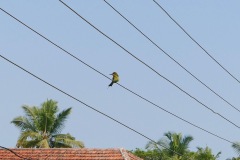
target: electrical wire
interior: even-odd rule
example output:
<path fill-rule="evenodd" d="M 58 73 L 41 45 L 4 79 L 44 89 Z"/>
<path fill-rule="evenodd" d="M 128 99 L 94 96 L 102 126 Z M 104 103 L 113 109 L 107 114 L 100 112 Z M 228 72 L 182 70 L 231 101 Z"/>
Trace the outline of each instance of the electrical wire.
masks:
<path fill-rule="evenodd" d="M 196 44 L 209 56 L 212 60 L 216 63 L 227 73 L 234 79 L 239 83 L 240 83 L 240 80 L 237 78 L 229 71 L 219 62 L 205 49 L 204 49 L 202 45 L 199 44 L 201 43 L 199 43 L 184 29 L 171 15 L 157 2 L 155 1 L 157 0 L 153 0 L 154 3 L 169 17 L 183 32 Z"/>
<path fill-rule="evenodd" d="M 71 11 L 77 15 L 77 16 L 83 20 L 100 33 L 104 36 L 110 40 L 122 49 L 127 53 L 133 57 L 135 59 L 144 65 L 155 73 L 162 78 L 171 84 L 184 93 L 197 102 L 207 109 L 209 110 L 213 113 L 217 115 L 239 129 L 240 129 L 240 127 L 238 125 L 231 121 L 230 120 L 219 113 L 216 112 L 208 106 L 190 94 L 174 83 L 168 79 L 164 76 L 162 75 L 153 68 L 143 61 L 137 57 L 133 54 L 118 43 L 107 35 L 100 30 L 88 21 L 78 13 L 65 3 L 63 1 L 59 0 L 59 1 Z"/>
<path fill-rule="evenodd" d="M 21 155 L 17 153 L 11 149 L 1 146 L 0 147 L 1 148 L 10 152 L 14 154 L 15 156 L 24 160 L 31 160 L 28 158 L 26 158 Z"/>
<path fill-rule="evenodd" d="M 114 121 L 124 127 L 134 132 L 157 145 L 159 145 L 164 148 L 180 156 L 187 157 L 183 155 L 161 144 L 158 144 L 157 142 L 143 134 L 132 128 L 123 123 L 116 119 L 100 111 L 84 102 L 73 96 L 59 88 L 51 84 L 45 80 L 41 78 L 17 64 L 0 54 L 0 57 L 8 62 L 22 70 L 30 75 L 35 78 L 46 84 L 51 87 L 67 96 L 76 101 L 82 104 L 88 108 L 104 116 L 113 121 Z"/>
<path fill-rule="evenodd" d="M 134 95 L 145 101 L 163 111 L 171 115 L 184 122 L 209 134 L 220 139 L 229 143 L 234 144 L 232 141 L 228 140 L 227 139 L 220 136 L 209 131 L 194 124 L 186 120 L 167 110 L 153 102 L 131 90 L 124 86 L 118 83 L 117 84 Z M 20 23 L 38 35 L 53 45 L 61 50 L 66 54 L 70 55 L 72 57 L 76 60 L 80 62 L 96 72 L 108 79 L 111 80 L 111 79 L 104 74 L 88 64 L 72 54 L 55 43 L 49 39 L 33 29 L 15 17 L 1 8 L 0 9 L 1 10 Z"/>
<path fill-rule="evenodd" d="M 235 106 L 228 101 L 211 88 L 198 78 L 192 73 L 181 64 L 175 59 L 165 51 L 157 44 L 152 40 L 137 27 L 129 20 L 114 7 L 108 2 L 105 0 L 103 1 L 118 14 L 124 19 L 133 27 L 141 34 L 147 39 L 155 46 L 161 51 L 168 57 L 184 70 L 190 75 L 204 86 L 213 93 L 229 105 L 234 109 L 239 112 L 240 112 L 240 110 Z"/>

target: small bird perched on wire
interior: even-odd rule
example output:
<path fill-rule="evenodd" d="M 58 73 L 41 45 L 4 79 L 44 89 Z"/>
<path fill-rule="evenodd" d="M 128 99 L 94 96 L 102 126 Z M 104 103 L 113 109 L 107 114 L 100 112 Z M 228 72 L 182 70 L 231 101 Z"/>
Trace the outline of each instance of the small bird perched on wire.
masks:
<path fill-rule="evenodd" d="M 119 80 L 119 75 L 115 72 L 111 73 L 113 74 L 109 74 L 113 76 L 112 78 L 112 82 L 108 85 L 110 86 L 114 85 L 113 84 L 118 82 Z"/>

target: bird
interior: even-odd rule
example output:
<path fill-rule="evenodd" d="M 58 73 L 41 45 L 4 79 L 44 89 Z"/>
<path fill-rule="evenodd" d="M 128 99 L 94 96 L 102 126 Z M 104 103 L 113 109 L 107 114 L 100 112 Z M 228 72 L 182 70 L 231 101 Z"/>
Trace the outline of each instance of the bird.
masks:
<path fill-rule="evenodd" d="M 113 84 L 118 82 L 119 80 L 119 74 L 118 76 L 117 72 L 113 72 L 112 74 L 109 74 L 113 76 L 112 79 L 112 81 L 109 85 L 109 87 L 113 85 Z"/>

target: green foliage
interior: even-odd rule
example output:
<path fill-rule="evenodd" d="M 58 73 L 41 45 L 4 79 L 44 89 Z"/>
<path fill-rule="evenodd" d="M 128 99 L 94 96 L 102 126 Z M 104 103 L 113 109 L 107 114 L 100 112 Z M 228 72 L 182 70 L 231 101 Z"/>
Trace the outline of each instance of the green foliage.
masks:
<path fill-rule="evenodd" d="M 145 160 L 216 160 L 218 159 L 221 152 L 220 152 L 216 155 L 213 154 L 211 149 L 207 147 L 206 148 L 202 148 L 198 147 L 196 152 L 193 152 L 188 149 L 190 143 L 193 139 L 193 137 L 191 136 L 185 136 L 183 137 L 181 133 L 178 133 L 168 132 L 163 135 L 165 136 L 158 141 L 157 140 L 157 144 L 152 142 L 147 143 L 146 148 L 146 150 L 142 150 L 137 148 L 136 150 L 132 151 L 132 153 L 139 157 L 143 158 Z"/>
<path fill-rule="evenodd" d="M 195 154 L 195 159 L 200 160 L 207 160 L 205 159 L 210 160 L 217 160 L 219 157 L 221 153 L 222 152 L 217 152 L 219 153 L 215 156 L 213 155 L 212 150 L 208 147 L 205 148 L 197 147 L 198 150 L 197 151 Z"/>
<path fill-rule="evenodd" d="M 15 118 L 11 121 L 15 126 L 21 130 L 21 133 L 17 142 L 16 146 L 19 148 L 67 148 L 84 147 L 84 144 L 80 141 L 76 141 L 74 137 L 69 134 L 60 134 L 64 126 L 64 123 L 70 114 L 71 112 L 71 107 L 57 114 L 58 110 L 57 102 L 52 100 L 48 100 L 42 104 L 41 107 L 34 107 L 36 106 L 31 107 L 26 105 L 22 106 L 26 116 L 20 116 Z"/>
<path fill-rule="evenodd" d="M 171 156 L 166 153 L 165 150 L 160 150 L 156 149 L 152 150 L 146 149 L 148 150 L 144 150 L 137 148 L 136 150 L 132 151 L 131 152 L 135 155 L 145 160 L 188 160 L 194 157 L 194 153 L 192 152 L 186 152 L 183 157 L 177 155 Z"/>
<path fill-rule="evenodd" d="M 169 157 L 175 157 L 173 156 L 180 158 L 180 156 L 176 154 L 176 152 L 182 155 L 183 155 L 188 152 L 189 143 L 193 140 L 193 138 L 192 136 L 188 136 L 182 137 L 182 134 L 180 133 L 176 133 L 168 132 L 163 135 L 166 136 L 158 141 L 157 140 L 157 144 L 150 142 L 146 145 L 146 149 L 160 149 L 163 153 Z M 167 148 L 169 149 L 166 149 Z"/>
<path fill-rule="evenodd" d="M 137 150 L 131 151 L 134 155 L 135 155 L 145 160 L 160 160 L 162 156 L 162 154 L 158 151 L 160 150 L 147 150 L 147 151 L 137 148 L 135 149 Z"/>
<path fill-rule="evenodd" d="M 240 157 L 240 142 L 234 142 L 236 143 L 232 144 L 232 147 L 236 152 Z"/>

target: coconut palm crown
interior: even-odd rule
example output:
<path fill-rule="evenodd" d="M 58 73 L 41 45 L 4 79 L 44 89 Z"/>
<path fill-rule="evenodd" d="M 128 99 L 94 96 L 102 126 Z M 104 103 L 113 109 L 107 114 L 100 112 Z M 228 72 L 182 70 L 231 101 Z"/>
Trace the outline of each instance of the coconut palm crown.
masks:
<path fill-rule="evenodd" d="M 21 133 L 19 137 L 17 142 L 16 147 L 21 148 L 83 148 L 84 146 L 83 142 L 79 141 L 76 141 L 74 137 L 69 134 L 60 134 L 64 126 L 64 123 L 68 117 L 71 112 L 71 108 L 68 108 L 57 114 L 58 110 L 57 102 L 53 100 L 48 100 L 42 104 L 40 108 L 35 106 L 31 107 L 23 104 L 22 108 L 25 112 L 25 116 L 20 116 L 15 118 L 11 121 L 16 127 L 20 129 Z"/>
<path fill-rule="evenodd" d="M 193 139 L 193 137 L 191 136 L 185 136 L 183 137 L 181 133 L 178 133 L 168 132 L 164 134 L 165 137 L 156 142 L 158 143 L 156 144 L 152 142 L 149 142 L 146 146 L 147 149 L 158 149 L 165 152 L 168 156 L 174 156 L 176 152 L 177 153 L 184 155 L 187 151 L 188 153 L 188 148 L 190 143 Z"/>

